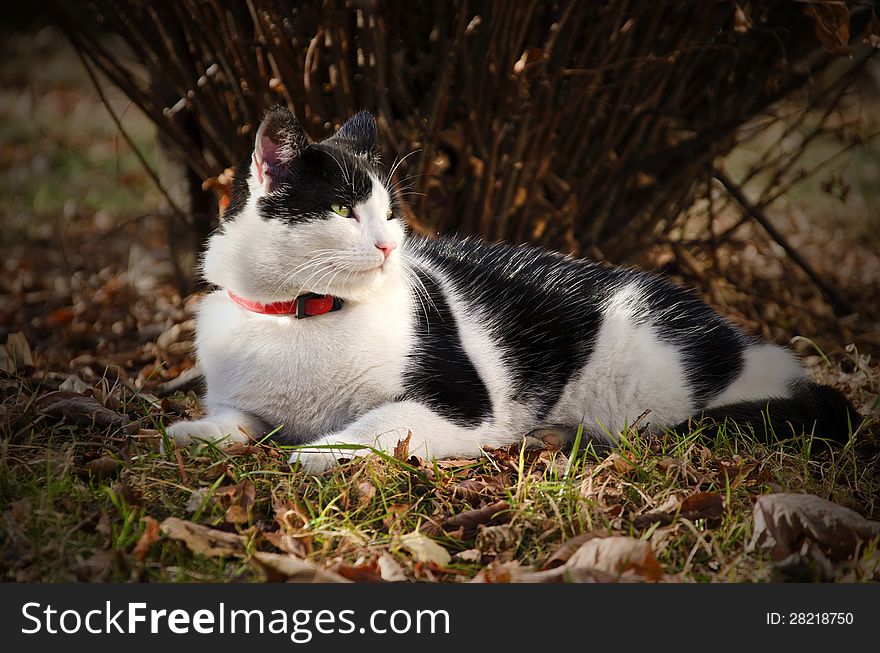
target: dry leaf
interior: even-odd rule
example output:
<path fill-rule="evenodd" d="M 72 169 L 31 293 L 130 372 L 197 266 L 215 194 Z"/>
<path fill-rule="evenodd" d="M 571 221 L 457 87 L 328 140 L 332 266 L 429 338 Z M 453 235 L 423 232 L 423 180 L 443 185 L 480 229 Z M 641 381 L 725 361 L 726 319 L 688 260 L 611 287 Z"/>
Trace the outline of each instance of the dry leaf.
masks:
<path fill-rule="evenodd" d="M 323 570 L 308 562 L 292 555 L 261 552 L 255 552 L 251 558 L 260 565 L 267 576 L 267 580 L 276 582 L 281 581 L 311 583 L 346 583 L 351 582 L 332 571 Z"/>
<path fill-rule="evenodd" d="M 139 424 L 132 421 L 127 417 L 106 408 L 95 399 L 78 393 L 63 391 L 57 391 L 45 395 L 36 401 L 36 406 L 39 411 L 47 415 L 62 419 L 67 422 L 87 426 L 93 425 L 100 429 L 121 429 L 127 433 L 136 434 L 139 429 Z"/>
<path fill-rule="evenodd" d="M 542 568 L 542 570 L 552 569 L 561 566 L 567 562 L 571 557 L 584 543 L 598 536 L 592 533 L 584 533 L 573 537 L 562 544 L 548 559 Z"/>
<path fill-rule="evenodd" d="M 222 487 L 213 495 L 220 500 L 223 505 L 227 506 L 225 520 L 230 523 L 239 524 L 249 523 L 255 498 L 255 487 L 249 479 L 245 479 L 237 484 Z"/>
<path fill-rule="evenodd" d="M 242 536 L 210 528 L 174 517 L 168 517 L 161 524 L 161 531 L 170 538 L 183 542 L 193 552 L 201 555 L 218 557 L 239 556 L 244 554 L 245 548 Z"/>
<path fill-rule="evenodd" d="M 654 556 L 649 543 L 635 538 L 619 536 L 599 537 L 588 540 L 574 553 L 565 565 L 565 569 L 592 569 L 602 571 L 620 577 L 626 575 L 631 576 L 635 575 L 649 581 L 660 581 L 663 576 L 663 570 Z"/>
<path fill-rule="evenodd" d="M 450 563 L 451 557 L 446 549 L 419 531 L 415 531 L 401 536 L 401 545 L 410 552 L 417 561 L 434 564 L 440 567 L 445 567 Z"/>
<path fill-rule="evenodd" d="M 773 559 L 779 560 L 799 551 L 805 543 L 814 543 L 823 554 L 836 561 L 851 557 L 862 543 L 876 537 L 880 537 L 880 522 L 868 520 L 852 510 L 813 495 L 780 493 L 758 497 L 753 508 L 754 532 L 747 550 L 769 549 Z"/>
<path fill-rule="evenodd" d="M 137 561 L 143 562 L 150 548 L 160 537 L 160 526 L 156 519 L 146 515 L 142 520 L 145 522 L 145 528 L 140 538 L 133 551 L 133 555 Z"/>
<path fill-rule="evenodd" d="M 111 477 L 119 472 L 122 467 L 122 462 L 112 456 L 104 455 L 85 464 L 84 467 L 87 473 L 96 479 L 100 480 Z"/>
<path fill-rule="evenodd" d="M 413 432 L 408 431 L 406 438 L 398 441 L 394 448 L 393 457 L 398 460 L 405 461 L 409 458 L 409 446 Z"/>
<path fill-rule="evenodd" d="M 377 563 L 374 559 L 373 561 L 363 564 L 350 565 L 342 562 L 337 563 L 332 566 L 331 571 L 352 582 L 361 583 L 377 583 L 383 580 Z"/>
<path fill-rule="evenodd" d="M 479 525 L 488 523 L 495 518 L 501 513 L 509 510 L 510 506 L 506 501 L 497 501 L 482 508 L 469 510 L 463 512 L 448 518 L 444 522 L 444 528 L 450 530 L 463 527 L 466 532 L 471 531 L 475 531 Z"/>
<path fill-rule="evenodd" d="M 382 580 L 389 582 L 405 582 L 409 580 L 404 569 L 390 554 L 386 552 L 379 557 L 377 563 Z"/>
<path fill-rule="evenodd" d="M 697 492 L 683 500 L 680 509 L 680 516 L 692 521 L 700 518 L 709 519 L 718 519 L 723 516 L 724 508 L 724 496 L 718 493 L 708 492 Z"/>
<path fill-rule="evenodd" d="M 845 2 L 825 2 L 819 3 L 811 2 L 805 6 L 804 13 L 812 18 L 815 24 L 816 35 L 825 48 L 835 54 L 846 55 L 850 53 L 849 40 L 849 10 Z"/>

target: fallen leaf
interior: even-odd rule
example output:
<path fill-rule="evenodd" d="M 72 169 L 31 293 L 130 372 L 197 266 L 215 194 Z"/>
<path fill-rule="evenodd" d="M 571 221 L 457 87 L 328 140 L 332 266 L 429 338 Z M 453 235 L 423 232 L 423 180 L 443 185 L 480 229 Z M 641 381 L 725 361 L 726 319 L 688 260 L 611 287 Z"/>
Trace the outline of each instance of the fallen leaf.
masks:
<path fill-rule="evenodd" d="M 805 494 L 780 493 L 761 496 L 756 500 L 753 508 L 754 532 L 747 550 L 768 549 L 774 560 L 780 560 L 800 550 L 806 541 L 814 543 L 822 553 L 832 560 L 842 560 L 851 557 L 862 543 L 880 536 L 880 522 L 868 520 L 852 510 L 816 496 Z"/>
<path fill-rule="evenodd" d="M 498 525 L 496 526 L 485 526 L 479 529 L 476 539 L 476 548 L 482 553 L 488 555 L 498 555 L 508 551 L 514 551 L 519 545 L 520 541 L 520 537 L 516 530 L 507 525 Z"/>
<path fill-rule="evenodd" d="M 363 583 L 374 583 L 383 581 L 377 562 L 373 561 L 368 563 L 362 564 L 351 565 L 343 563 L 337 563 L 331 567 L 331 571 L 352 582 Z"/>
<path fill-rule="evenodd" d="M 101 480 L 113 476 L 119 472 L 122 467 L 122 462 L 112 456 L 104 455 L 85 464 L 84 468 L 88 474 L 96 479 Z"/>
<path fill-rule="evenodd" d="M 448 518 L 444 522 L 444 529 L 451 530 L 462 526 L 466 532 L 471 531 L 475 531 L 479 525 L 489 523 L 501 513 L 509 510 L 510 506 L 506 501 L 498 501 L 481 508 L 468 510 Z"/>
<path fill-rule="evenodd" d="M 376 495 L 376 487 L 371 483 L 367 481 L 361 481 L 356 484 L 358 503 L 359 507 L 364 507 L 368 505 Z"/>
<path fill-rule="evenodd" d="M 621 536 L 611 536 L 593 538 L 584 543 L 571 557 L 565 565 L 565 569 L 594 569 L 620 577 L 634 575 L 650 581 L 660 581 L 663 576 L 662 568 L 654 556 L 649 543 L 639 539 Z"/>
<path fill-rule="evenodd" d="M 204 487 L 193 490 L 190 495 L 185 506 L 186 513 L 195 513 L 201 506 L 205 500 L 206 496 L 211 492 L 211 487 Z"/>
<path fill-rule="evenodd" d="M 482 494 L 484 494 L 488 486 L 485 482 L 475 479 L 466 479 L 457 484 L 452 488 L 453 496 L 457 496 L 473 505 L 478 503 Z"/>
<path fill-rule="evenodd" d="M 249 479 L 245 479 L 236 484 L 222 487 L 216 491 L 214 495 L 226 508 L 225 520 L 230 523 L 239 524 L 248 523 L 251 519 L 252 510 L 255 499 L 255 487 Z"/>
<path fill-rule="evenodd" d="M 409 458 L 409 446 L 413 432 L 408 431 L 406 438 L 398 441 L 394 448 L 393 457 L 398 460 L 405 461 Z"/>
<path fill-rule="evenodd" d="M 156 519 L 146 516 L 141 519 L 145 522 L 145 528 L 140 538 L 133 551 L 133 555 L 137 561 L 143 562 L 150 548 L 160 537 L 160 526 Z"/>
<path fill-rule="evenodd" d="M 110 410 L 102 405 L 95 399 L 79 393 L 64 391 L 56 391 L 45 395 L 37 400 L 36 406 L 39 411 L 47 415 L 58 418 L 70 423 L 88 426 L 94 426 L 100 429 L 122 429 L 125 433 L 136 434 L 139 429 L 139 424 L 125 416 Z"/>
<path fill-rule="evenodd" d="M 479 549 L 473 548 L 474 549 L 469 549 L 456 553 L 454 557 L 461 562 L 472 563 L 477 563 L 481 562 L 483 553 Z"/>
<path fill-rule="evenodd" d="M 409 579 L 404 569 L 388 552 L 381 554 L 377 562 L 381 578 L 387 582 L 407 582 Z"/>
<path fill-rule="evenodd" d="M 592 533 L 583 533 L 569 539 L 560 546 L 547 560 L 543 566 L 542 570 L 552 569 L 561 566 L 567 562 L 571 557 L 584 543 L 598 536 Z"/>
<path fill-rule="evenodd" d="M 636 470 L 635 465 L 627 458 L 617 453 L 612 453 L 596 468 L 596 472 L 603 469 L 610 469 L 621 475 L 627 475 Z"/>
<path fill-rule="evenodd" d="M 447 550 L 443 547 L 419 531 L 414 531 L 400 537 L 401 545 L 410 552 L 418 562 L 432 563 L 440 567 L 446 567 L 451 561 L 451 557 Z"/>
<path fill-rule="evenodd" d="M 160 527 L 162 532 L 172 539 L 183 542 L 189 549 L 195 553 L 207 556 L 219 557 L 242 556 L 245 550 L 244 540 L 241 535 L 225 532 L 174 517 L 168 517 L 162 522 Z"/>
<path fill-rule="evenodd" d="M 316 583 L 347 583 L 351 581 L 331 571 L 321 569 L 302 559 L 289 554 L 280 554 L 261 552 L 255 552 L 252 558 L 263 570 L 270 582 L 284 581 L 289 582 Z"/>
<path fill-rule="evenodd" d="M 718 493 L 708 492 L 698 492 L 682 500 L 679 515 L 692 521 L 698 519 L 718 519 L 723 516 L 724 508 L 724 496 Z"/>

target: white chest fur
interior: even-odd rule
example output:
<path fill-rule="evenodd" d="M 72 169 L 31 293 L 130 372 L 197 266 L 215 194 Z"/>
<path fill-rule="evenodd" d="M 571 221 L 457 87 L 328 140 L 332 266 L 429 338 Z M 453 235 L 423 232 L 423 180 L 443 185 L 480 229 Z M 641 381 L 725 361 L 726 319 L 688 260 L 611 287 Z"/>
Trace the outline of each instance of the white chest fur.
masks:
<path fill-rule="evenodd" d="M 341 428 L 372 408 L 399 397 L 403 390 L 402 377 L 413 342 L 413 322 L 408 289 L 402 284 L 397 284 L 370 299 L 360 302 L 347 302 L 341 311 L 304 319 L 256 314 L 233 303 L 223 290 L 207 295 L 199 307 L 197 345 L 198 355 L 208 386 L 206 401 L 208 411 L 230 405 L 259 417 L 272 429 L 283 425 L 285 435 L 305 439 Z"/>

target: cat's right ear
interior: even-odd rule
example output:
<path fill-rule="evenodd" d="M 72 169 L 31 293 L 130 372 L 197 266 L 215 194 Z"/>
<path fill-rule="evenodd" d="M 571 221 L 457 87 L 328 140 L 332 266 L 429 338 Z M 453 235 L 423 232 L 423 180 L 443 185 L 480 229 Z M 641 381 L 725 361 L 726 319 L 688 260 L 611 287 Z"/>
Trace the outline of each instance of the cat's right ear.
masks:
<path fill-rule="evenodd" d="M 289 173 L 290 167 L 294 160 L 299 157 L 307 145 L 307 139 L 295 117 L 286 107 L 276 106 L 268 112 L 257 130 L 253 158 L 257 182 L 268 192 Z"/>

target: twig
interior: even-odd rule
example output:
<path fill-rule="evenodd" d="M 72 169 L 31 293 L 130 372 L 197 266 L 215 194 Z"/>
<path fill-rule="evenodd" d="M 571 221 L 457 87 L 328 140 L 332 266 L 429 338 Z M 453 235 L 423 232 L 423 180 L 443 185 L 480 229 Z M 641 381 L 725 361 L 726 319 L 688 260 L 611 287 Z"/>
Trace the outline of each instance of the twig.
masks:
<path fill-rule="evenodd" d="M 785 238 L 772 224 L 763 210 L 749 201 L 744 194 L 741 188 L 737 185 L 724 173 L 716 168 L 713 175 L 725 188 L 751 218 L 757 222 L 786 253 L 808 276 L 824 293 L 838 316 L 848 315 L 855 312 L 851 303 L 833 286 L 824 279 L 818 273 Z"/>

